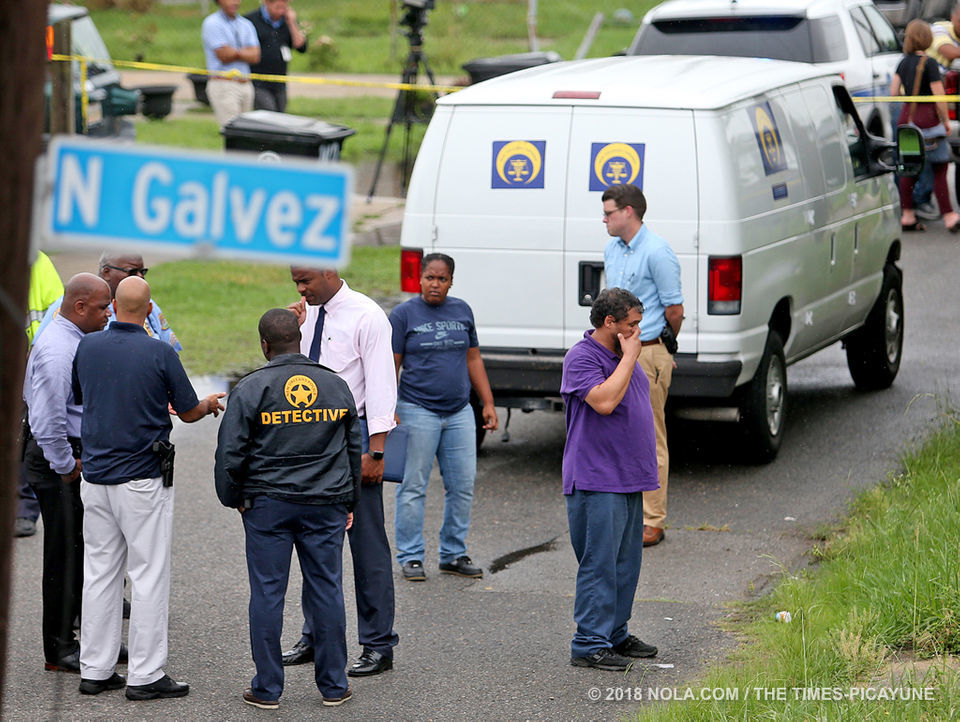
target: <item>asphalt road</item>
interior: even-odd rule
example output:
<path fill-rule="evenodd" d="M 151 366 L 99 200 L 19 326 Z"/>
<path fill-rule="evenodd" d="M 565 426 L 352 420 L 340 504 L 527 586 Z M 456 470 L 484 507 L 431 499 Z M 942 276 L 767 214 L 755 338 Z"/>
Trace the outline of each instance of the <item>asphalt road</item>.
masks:
<path fill-rule="evenodd" d="M 875 483 L 897 467 L 900 453 L 929 429 L 960 378 L 956 315 L 960 302 L 956 238 L 940 230 L 907 235 L 902 265 L 905 270 L 906 342 L 900 375 L 891 390 L 867 394 L 855 392 L 839 344 L 789 369 L 790 414 L 784 448 L 775 464 L 745 467 L 736 461 L 736 446 L 720 427 L 674 428 L 669 525 L 665 543 L 645 551 L 631 631 L 661 649 L 656 666 L 640 664 L 624 675 L 569 666 L 575 567 L 560 488 L 560 459 L 564 438 L 562 417 L 543 413 L 513 417 L 508 444 L 496 432 L 481 451 L 469 552 L 487 571 L 479 581 L 437 574 L 435 551 L 443 494 L 435 472 L 427 502 L 428 582 L 408 584 L 397 575 L 397 630 L 401 639 L 394 670 L 374 678 L 353 681 L 355 699 L 338 709 L 322 709 L 309 667 L 290 669 L 278 717 L 293 720 L 318 715 L 349 719 L 419 720 L 614 719 L 632 710 L 631 702 L 591 702 L 591 689 L 681 686 L 733 648 L 735 641 L 719 628 L 727 603 L 761 593 L 779 573 L 805 565 L 810 531 L 841 513 L 854 491 Z M 252 719 L 267 714 L 244 705 L 239 697 L 253 674 L 247 635 L 247 585 L 239 518 L 218 505 L 211 480 L 217 421 L 207 419 L 191 426 L 177 425 L 177 494 L 171 601 L 169 673 L 193 686 L 184 699 L 132 703 L 116 691 L 85 699 L 77 693 L 77 676 L 43 671 L 39 630 L 41 535 L 17 541 L 6 689 L 1 713 L 5 719 Z M 288 595 L 285 642 L 294 642 L 300 624 L 298 572 L 293 574 Z M 349 554 L 345 554 L 350 657 L 358 654 Z M 392 524 L 392 488 L 385 489 L 388 524 Z M 514 559 L 494 574 L 507 554 Z"/>

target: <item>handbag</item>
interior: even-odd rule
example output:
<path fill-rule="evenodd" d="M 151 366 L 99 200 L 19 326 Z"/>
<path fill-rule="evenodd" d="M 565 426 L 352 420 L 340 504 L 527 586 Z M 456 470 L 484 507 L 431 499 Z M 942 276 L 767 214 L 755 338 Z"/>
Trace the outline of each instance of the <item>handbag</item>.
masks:
<path fill-rule="evenodd" d="M 931 163 L 947 163 L 950 159 L 950 148 L 946 136 L 946 129 L 941 125 L 934 128 L 921 129 L 924 139 L 925 152 L 927 161 Z M 937 131 L 941 131 L 937 133 L 929 131 Z"/>

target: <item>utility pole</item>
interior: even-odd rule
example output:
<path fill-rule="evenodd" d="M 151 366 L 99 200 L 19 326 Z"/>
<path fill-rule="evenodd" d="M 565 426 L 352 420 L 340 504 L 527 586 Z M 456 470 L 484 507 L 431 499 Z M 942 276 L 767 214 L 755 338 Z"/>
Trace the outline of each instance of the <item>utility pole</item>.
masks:
<path fill-rule="evenodd" d="M 539 45 L 537 33 L 538 0 L 528 0 L 527 25 L 529 51 L 534 52 L 539 51 Z"/>
<path fill-rule="evenodd" d="M 75 133 L 75 94 L 73 82 L 73 62 L 63 61 L 50 62 L 51 84 L 50 115 L 50 130 L 51 136 L 55 134 L 67 134 L 71 135 Z M 71 21 L 64 21 L 53 25 L 53 53 L 61 55 L 72 55 Z"/>
<path fill-rule="evenodd" d="M 44 38 L 47 4 L 43 2 L 10 3 L 0 3 L 0 67 L 17 70 L 6 74 L 3 91 L 0 95 L 0 156 L 3 160 L 0 172 L 0 271 L 0 667 L 0 703 L 3 695 L 8 642 L 13 534 L 20 454 L 17 443 L 22 405 L 21 393 L 26 355 L 25 317 L 29 277 L 28 256 L 35 162 L 40 152 L 44 112 L 43 86 L 46 69 Z"/>

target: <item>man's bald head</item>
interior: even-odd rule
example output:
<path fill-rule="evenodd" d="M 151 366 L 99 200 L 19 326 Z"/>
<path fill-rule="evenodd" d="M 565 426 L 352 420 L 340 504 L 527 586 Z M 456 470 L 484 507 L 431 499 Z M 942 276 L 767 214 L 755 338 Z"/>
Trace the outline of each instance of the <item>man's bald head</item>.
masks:
<path fill-rule="evenodd" d="M 66 284 L 60 311 L 61 315 L 73 323 L 86 333 L 100 330 L 105 326 L 109 316 L 110 288 L 104 280 L 91 273 L 81 273 L 72 277 Z"/>
<path fill-rule="evenodd" d="M 115 298 L 117 319 L 121 321 L 142 324 L 151 310 L 150 291 L 149 283 L 137 276 L 131 276 L 122 280 L 117 286 Z"/>

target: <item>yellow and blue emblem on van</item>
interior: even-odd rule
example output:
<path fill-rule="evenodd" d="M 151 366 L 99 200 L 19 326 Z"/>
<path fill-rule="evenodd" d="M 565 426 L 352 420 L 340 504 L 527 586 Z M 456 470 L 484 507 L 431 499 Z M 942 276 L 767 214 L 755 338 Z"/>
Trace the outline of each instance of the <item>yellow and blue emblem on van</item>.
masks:
<path fill-rule="evenodd" d="M 787 161 L 780 133 L 772 110 L 769 102 L 755 104 L 748 112 L 751 118 L 764 169 L 766 175 L 770 175 L 787 169 Z"/>
<path fill-rule="evenodd" d="M 510 141 L 494 141 L 492 148 L 492 173 L 491 188 L 544 188 L 544 176 L 545 140 L 514 140 Z"/>
<path fill-rule="evenodd" d="M 591 143 L 589 191 L 602 191 L 614 185 L 625 184 L 633 184 L 643 189 L 643 168 L 645 147 L 644 143 L 607 142 L 609 143 Z"/>

